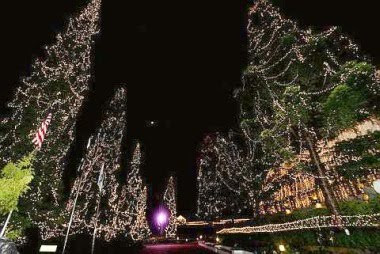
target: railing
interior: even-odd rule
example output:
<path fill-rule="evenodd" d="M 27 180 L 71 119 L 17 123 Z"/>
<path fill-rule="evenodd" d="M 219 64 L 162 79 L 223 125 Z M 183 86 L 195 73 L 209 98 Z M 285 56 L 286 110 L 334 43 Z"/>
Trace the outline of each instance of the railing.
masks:
<path fill-rule="evenodd" d="M 270 224 L 258 226 L 240 227 L 225 228 L 217 232 L 219 234 L 240 234 L 263 233 L 271 233 L 276 232 L 297 230 L 306 229 L 328 228 L 351 227 L 380 227 L 380 213 L 376 213 L 378 214 L 366 215 L 340 216 L 318 216 L 306 219 L 290 222 L 278 224 Z"/>

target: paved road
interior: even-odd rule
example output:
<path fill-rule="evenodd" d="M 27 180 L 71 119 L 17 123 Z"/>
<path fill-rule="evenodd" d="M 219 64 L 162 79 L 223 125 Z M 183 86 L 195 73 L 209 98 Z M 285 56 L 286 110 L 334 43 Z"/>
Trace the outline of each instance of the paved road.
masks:
<path fill-rule="evenodd" d="M 199 246 L 195 243 L 188 243 L 184 244 L 164 244 L 150 245 L 146 245 L 140 254 L 193 254 L 209 254 L 213 253 Z"/>

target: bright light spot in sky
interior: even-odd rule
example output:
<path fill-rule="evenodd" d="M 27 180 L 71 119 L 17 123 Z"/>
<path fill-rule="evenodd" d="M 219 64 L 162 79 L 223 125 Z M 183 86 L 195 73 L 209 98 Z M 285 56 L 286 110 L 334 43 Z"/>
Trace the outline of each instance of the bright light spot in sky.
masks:
<path fill-rule="evenodd" d="M 146 120 L 145 123 L 146 126 L 149 127 L 153 127 L 157 126 L 158 122 L 159 121 L 153 120 Z"/>

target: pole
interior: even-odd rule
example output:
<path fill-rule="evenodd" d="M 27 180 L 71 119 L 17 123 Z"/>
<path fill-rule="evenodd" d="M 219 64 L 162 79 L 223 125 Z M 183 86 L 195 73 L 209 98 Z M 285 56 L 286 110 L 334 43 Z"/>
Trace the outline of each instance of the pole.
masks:
<path fill-rule="evenodd" d="M 8 215 L 3 227 L 0 234 L 0 238 L 2 238 L 5 234 L 6 229 L 11 217 L 13 210 L 11 210 Z"/>
<path fill-rule="evenodd" d="M 98 181 L 97 183 L 99 188 L 99 197 L 97 201 L 97 205 L 95 217 L 95 222 L 93 235 L 92 244 L 91 254 L 95 253 L 94 252 L 95 243 L 97 227 L 97 223 L 100 211 L 99 211 L 103 188 L 104 180 L 104 175 L 103 177 L 104 171 L 103 172 L 105 164 L 104 161 L 100 171 Z"/>
<path fill-rule="evenodd" d="M 80 185 L 81 182 L 79 182 L 77 191 L 76 196 L 74 202 L 73 208 L 71 214 L 68 227 L 66 234 L 63 248 L 62 253 L 63 254 L 64 254 L 66 247 L 69 235 L 69 233 L 73 219 L 74 214 L 77 201 L 79 195 Z"/>
<path fill-rule="evenodd" d="M 63 248 L 62 253 L 63 254 L 64 254 L 66 247 L 69 235 L 70 230 L 72 223 L 75 210 L 78 197 L 79 197 L 79 193 L 81 188 L 81 185 L 83 181 L 83 178 L 78 184 L 76 195 L 74 202 L 73 207 L 70 218 L 68 228 L 66 234 Z M 83 158 L 81 162 L 81 163 L 78 169 L 79 172 L 83 166 Z M 89 142 L 90 144 L 91 139 L 90 138 Z M 87 145 L 89 146 L 89 144 Z"/>
<path fill-rule="evenodd" d="M 97 224 L 98 223 L 96 223 L 94 228 L 92 241 L 91 254 L 95 253 L 94 252 L 95 242 L 96 238 Z"/>
<path fill-rule="evenodd" d="M 97 222 L 99 214 L 100 201 L 101 197 L 101 192 L 100 190 L 98 202 L 96 210 L 95 224 L 94 228 L 92 241 L 91 254 L 95 253 L 94 252 L 95 243 L 97 227 Z"/>

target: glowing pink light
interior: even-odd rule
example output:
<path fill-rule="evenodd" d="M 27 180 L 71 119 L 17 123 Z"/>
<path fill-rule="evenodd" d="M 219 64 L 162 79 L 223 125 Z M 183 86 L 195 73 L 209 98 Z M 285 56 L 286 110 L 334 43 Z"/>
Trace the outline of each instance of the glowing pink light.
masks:
<path fill-rule="evenodd" d="M 157 230 L 160 234 L 162 234 L 167 226 L 168 226 L 169 222 L 170 213 L 167 208 L 161 205 L 155 210 L 153 217 L 154 224 Z"/>
<path fill-rule="evenodd" d="M 156 219 L 156 221 L 158 225 L 163 225 L 167 222 L 168 218 L 167 214 L 165 212 L 161 211 L 157 214 Z"/>

